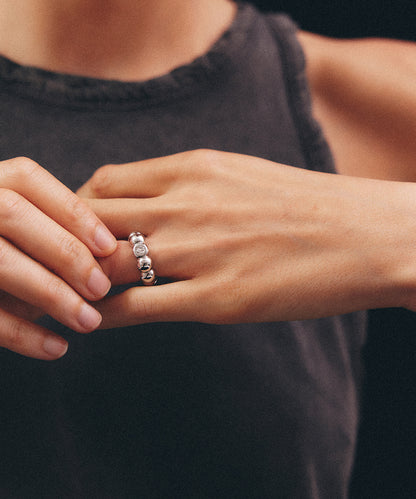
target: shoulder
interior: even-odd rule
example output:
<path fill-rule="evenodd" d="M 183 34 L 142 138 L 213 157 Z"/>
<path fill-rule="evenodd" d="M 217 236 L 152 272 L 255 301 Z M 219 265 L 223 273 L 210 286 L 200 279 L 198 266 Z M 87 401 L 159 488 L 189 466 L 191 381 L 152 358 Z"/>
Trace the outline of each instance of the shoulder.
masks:
<path fill-rule="evenodd" d="M 320 121 L 334 154 L 338 170 L 342 173 L 355 175 L 402 180 L 416 180 L 416 169 L 413 164 L 416 150 L 416 43 L 381 39 L 336 40 L 304 32 L 300 32 L 298 37 L 304 51 L 315 116 Z"/>

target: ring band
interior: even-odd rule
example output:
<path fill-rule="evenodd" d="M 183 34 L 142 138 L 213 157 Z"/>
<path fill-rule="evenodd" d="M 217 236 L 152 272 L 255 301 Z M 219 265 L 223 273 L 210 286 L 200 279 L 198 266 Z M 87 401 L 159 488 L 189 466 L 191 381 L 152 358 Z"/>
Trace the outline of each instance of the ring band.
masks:
<path fill-rule="evenodd" d="M 130 233 L 128 240 L 132 248 L 133 253 L 137 260 L 137 266 L 141 274 L 141 281 L 144 285 L 148 285 L 148 286 L 156 284 L 157 280 L 156 274 L 152 268 L 152 260 L 148 255 L 149 251 L 147 246 L 145 243 L 145 238 L 143 234 L 137 231 Z"/>

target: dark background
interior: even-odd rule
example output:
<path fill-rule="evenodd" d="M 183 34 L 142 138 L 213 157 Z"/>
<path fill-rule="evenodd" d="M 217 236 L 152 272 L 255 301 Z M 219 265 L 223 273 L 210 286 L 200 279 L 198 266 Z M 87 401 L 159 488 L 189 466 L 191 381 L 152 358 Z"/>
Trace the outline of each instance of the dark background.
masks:
<path fill-rule="evenodd" d="M 253 3 L 263 10 L 281 11 L 291 14 L 303 29 L 331 36 L 342 37 L 380 36 L 416 40 L 416 0 L 346 0 L 342 1 L 320 0 L 252 0 Z"/>
<path fill-rule="evenodd" d="M 416 314 L 400 309 L 371 311 L 369 321 L 369 338 L 364 354 L 366 373 L 362 406 L 362 421 L 351 493 L 353 498 L 387 499 L 416 498 Z M 282 0 L 268 1 L 259 0 L 251 2 L 263 10 L 282 11 L 290 14 L 302 29 L 330 36 L 341 37 L 387 37 L 411 40 L 416 40 L 416 0 L 373 0 L 336 2 L 332 0 Z"/>

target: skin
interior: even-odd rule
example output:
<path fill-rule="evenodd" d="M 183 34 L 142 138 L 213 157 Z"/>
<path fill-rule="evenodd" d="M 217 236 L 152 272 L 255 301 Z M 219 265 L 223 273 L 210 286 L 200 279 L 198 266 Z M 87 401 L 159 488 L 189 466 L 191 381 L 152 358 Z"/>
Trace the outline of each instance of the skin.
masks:
<path fill-rule="evenodd" d="M 58 319 L 74 328 L 74 318 L 83 298 L 92 299 L 84 284 L 96 258 L 113 284 L 137 282 L 138 273 L 126 237 L 137 228 L 145 234 L 157 274 L 170 280 L 169 284 L 147 288 L 136 287 L 116 297 L 106 298 L 94 303 L 102 316 L 101 328 L 156 321 L 194 320 L 213 323 L 231 323 L 314 318 L 373 307 L 400 306 L 415 309 L 416 268 L 415 261 L 416 200 L 414 181 L 416 94 L 413 83 L 416 69 L 414 45 L 382 41 L 335 41 L 302 32 L 299 37 L 305 51 L 315 115 L 320 120 L 332 147 L 341 176 L 309 172 L 255 158 L 213 151 L 193 151 L 139 163 L 104 166 L 82 187 L 72 201 L 84 198 L 85 221 L 81 228 L 62 206 L 56 207 L 52 200 L 61 197 L 63 187 L 40 174 L 39 192 L 50 192 L 51 202 L 40 205 L 15 183 L 10 187 L 0 178 L 0 187 L 22 196 L 24 207 L 9 202 L 10 222 L 0 228 L 5 253 L 12 259 L 22 258 L 28 270 L 35 265 L 59 282 L 73 298 L 73 311 L 57 293 L 52 293 L 60 311 Z M 141 80 L 157 76 L 191 60 L 206 51 L 230 23 L 235 15 L 235 5 L 225 0 L 130 2 L 126 0 L 101 1 L 0 0 L 0 52 L 17 62 L 68 73 L 124 80 Z M 27 278 L 0 265 L 6 288 L 0 302 L 0 345 L 25 354 L 49 359 L 38 349 L 43 337 L 52 335 L 25 320 L 40 313 L 33 305 L 48 312 L 44 287 L 31 285 Z M 14 228 L 23 210 L 30 217 L 40 217 L 50 238 L 49 253 L 42 263 Z M 119 240 L 116 250 L 114 240 L 100 253 L 91 242 L 91 227 L 98 223 L 93 211 Z M 67 245 L 57 244 L 64 233 L 77 248 L 77 260 L 58 256 Z M 21 342 L 32 339 L 24 348 L 6 339 L 22 323 L 25 329 L 14 335 Z M 387 69 L 393 60 L 400 62 L 393 76 Z M 23 185 L 29 185 L 30 172 L 22 172 Z"/>
<path fill-rule="evenodd" d="M 88 203 L 118 238 L 126 239 L 131 228 L 140 225 L 140 230 L 147 235 L 147 241 L 157 274 L 176 282 L 150 288 L 134 288 L 121 295 L 103 300 L 98 306 L 103 315 L 103 327 L 158 321 L 193 320 L 211 323 L 228 323 L 308 319 L 381 306 L 415 306 L 413 294 L 402 292 L 406 287 L 413 288 L 416 276 L 414 265 L 415 252 L 413 238 L 408 236 L 416 229 L 415 185 L 308 172 L 256 158 L 221 152 L 201 150 L 125 165 L 109 165 L 100 169 L 78 194 L 88 198 Z M 128 243 L 120 242 L 117 252 L 100 262 L 114 283 L 134 282 L 138 276 Z"/>
<path fill-rule="evenodd" d="M 229 0 L 199 0 L 195 2 L 180 0 L 68 0 L 57 2 L 53 0 L 0 0 L 0 50 L 2 54 L 22 64 L 32 65 L 58 72 L 80 74 L 93 77 L 123 80 L 144 80 L 159 76 L 180 65 L 186 64 L 205 52 L 230 24 L 235 14 L 236 5 Z"/>
<path fill-rule="evenodd" d="M 298 35 L 306 53 L 308 77 L 311 88 L 315 115 L 321 124 L 333 151 L 338 171 L 342 174 L 391 180 L 406 181 L 416 181 L 416 172 L 414 160 L 416 153 L 416 143 L 414 139 L 416 118 L 416 95 L 414 83 L 416 76 L 416 47 L 414 43 L 399 41 L 376 39 L 354 40 L 337 40 L 302 32 Z"/>
<path fill-rule="evenodd" d="M 85 300 L 96 300 L 103 297 L 109 290 L 110 282 L 94 258 L 111 254 L 116 248 L 116 242 L 113 236 L 92 211 L 74 194 L 38 165 L 27 158 L 14 158 L 0 163 L 0 279 L 2 293 L 0 297 L 0 345 L 22 354 L 48 360 L 62 356 L 66 351 L 68 344 L 61 338 L 29 321 L 39 315 L 38 309 L 49 314 L 64 324 L 81 333 L 89 332 L 97 328 L 101 321 L 101 315 Z"/>

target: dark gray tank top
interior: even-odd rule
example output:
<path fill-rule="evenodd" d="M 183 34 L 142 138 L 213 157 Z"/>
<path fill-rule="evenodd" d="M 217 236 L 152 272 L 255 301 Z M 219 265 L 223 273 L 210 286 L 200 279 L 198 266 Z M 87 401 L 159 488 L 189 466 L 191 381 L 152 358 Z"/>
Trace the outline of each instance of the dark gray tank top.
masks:
<path fill-rule="evenodd" d="M 0 351 L 1 452 L 0 497 L 15 498 L 241 498 L 345 498 L 355 446 L 358 416 L 357 391 L 361 347 L 365 336 L 364 314 L 351 315 L 307 321 L 219 326 L 188 323 L 156 324 L 78 335 L 47 318 L 43 321 L 70 340 L 70 350 L 63 359 L 50 363 L 27 359 L 6 351 Z M 24 155 L 39 162 L 73 190 L 82 185 L 101 164 L 135 161 L 202 147 L 253 155 L 302 168 L 333 173 L 334 167 L 328 147 L 312 115 L 302 53 L 296 37 L 296 26 L 284 15 L 262 15 L 248 4 L 240 4 L 235 22 L 207 54 L 190 64 L 149 82 L 124 83 L 57 74 L 21 66 L 0 57 L 0 159 Z"/>

